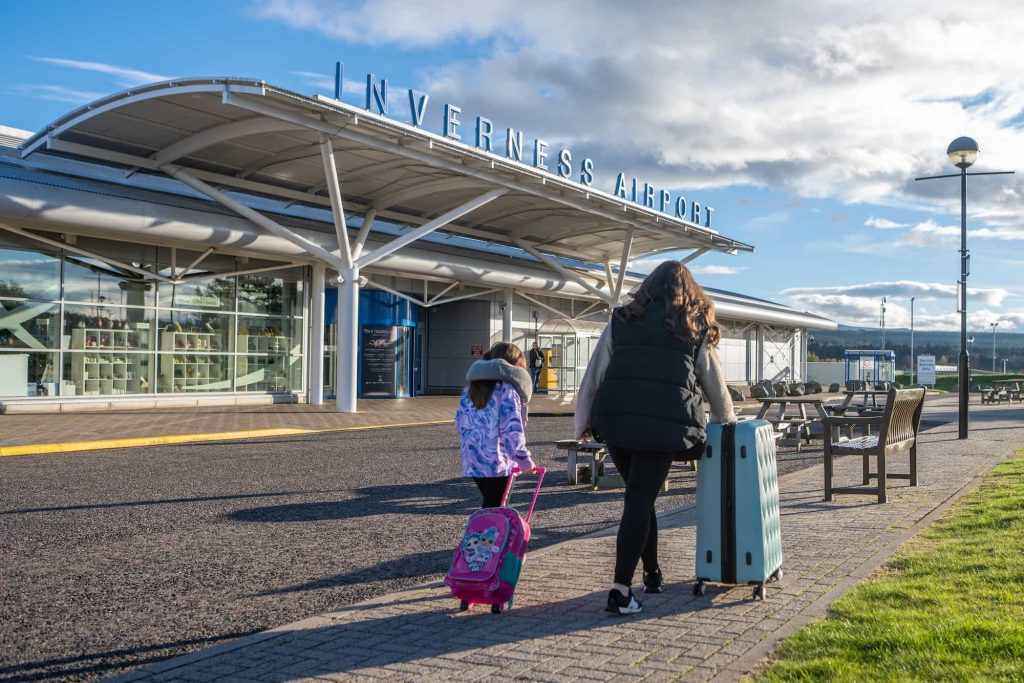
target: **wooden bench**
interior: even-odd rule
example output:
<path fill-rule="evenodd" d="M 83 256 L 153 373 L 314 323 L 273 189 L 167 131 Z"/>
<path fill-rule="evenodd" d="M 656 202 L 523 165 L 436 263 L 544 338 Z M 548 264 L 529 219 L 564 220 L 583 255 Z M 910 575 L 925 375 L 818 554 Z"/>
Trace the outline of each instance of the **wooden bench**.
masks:
<path fill-rule="evenodd" d="M 884 411 L 881 415 L 853 417 L 841 416 L 830 416 L 823 419 L 825 430 L 824 462 L 825 500 L 830 501 L 835 493 L 877 495 L 879 504 L 886 502 L 886 487 L 888 479 L 908 479 L 911 486 L 917 486 L 917 438 L 926 390 L 922 388 L 900 390 L 893 388 L 889 390 Z M 833 487 L 833 458 L 838 455 L 860 455 L 862 459 L 863 482 L 861 486 L 851 487 Z M 877 435 L 868 435 L 843 441 L 835 439 L 839 427 L 877 427 Z M 903 451 L 909 451 L 909 473 L 888 473 L 886 459 Z M 875 456 L 877 460 L 877 472 L 870 472 L 870 456 Z M 876 479 L 876 484 L 871 487 L 871 479 Z"/>

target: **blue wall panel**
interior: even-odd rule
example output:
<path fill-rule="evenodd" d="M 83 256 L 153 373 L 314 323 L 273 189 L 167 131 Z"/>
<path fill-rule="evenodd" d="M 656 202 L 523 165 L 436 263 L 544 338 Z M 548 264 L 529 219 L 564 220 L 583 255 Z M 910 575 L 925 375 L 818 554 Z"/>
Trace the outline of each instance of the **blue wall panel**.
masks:
<path fill-rule="evenodd" d="M 361 290 L 359 304 L 359 325 L 390 325 L 416 327 L 418 322 L 419 312 L 419 307 L 404 300 L 392 294 L 378 290 Z M 325 291 L 325 323 L 331 325 L 336 323 L 337 309 L 337 289 L 328 287 Z"/>

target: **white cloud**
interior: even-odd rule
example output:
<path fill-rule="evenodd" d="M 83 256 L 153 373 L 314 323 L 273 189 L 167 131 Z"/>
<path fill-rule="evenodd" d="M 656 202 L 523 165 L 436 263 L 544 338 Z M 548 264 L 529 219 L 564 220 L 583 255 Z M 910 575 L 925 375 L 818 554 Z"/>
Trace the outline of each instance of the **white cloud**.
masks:
<path fill-rule="evenodd" d="M 842 246 L 844 250 L 855 254 L 890 253 L 909 247 L 921 249 L 940 248 L 947 248 L 951 245 L 958 245 L 961 238 L 961 225 L 941 225 L 931 219 L 914 224 L 897 222 L 883 218 L 870 217 L 866 220 L 863 224 L 885 230 L 894 237 L 890 239 L 875 240 L 868 237 L 852 241 Z M 1024 225 L 1015 224 L 999 227 L 988 227 L 968 228 L 968 240 L 996 240 L 1008 242 L 1017 242 L 1024 241 Z"/>
<path fill-rule="evenodd" d="M 702 265 L 693 267 L 689 270 L 695 275 L 735 275 L 745 268 L 741 267 L 714 265 Z"/>
<path fill-rule="evenodd" d="M 881 317 L 880 300 L 836 294 L 808 294 L 791 295 L 792 302 L 795 306 L 845 324 L 863 327 L 879 327 Z M 1000 321 L 1000 330 L 1024 330 L 1024 310 L 994 311 L 988 308 L 968 313 L 968 328 L 974 330 L 988 329 L 991 322 Z M 955 303 L 951 303 L 945 312 L 923 311 L 918 308 L 914 316 L 914 328 L 921 330 L 957 330 L 960 325 L 960 314 L 955 311 Z M 886 326 L 890 328 L 909 328 L 911 319 L 909 306 L 888 302 L 886 306 Z"/>
<path fill-rule="evenodd" d="M 128 67 L 97 62 L 51 57 L 32 57 L 33 60 L 61 67 L 94 72 L 106 75 L 112 76 L 115 82 L 124 87 L 129 87 L 148 84 L 161 81 L 172 80 L 173 76 L 160 75 Z"/>
<path fill-rule="evenodd" d="M 411 47 L 435 46 L 457 38 L 468 40 L 480 40 L 517 24 L 519 12 L 529 12 L 531 3 L 495 2 L 486 6 L 455 0 L 434 0 L 422 3 L 411 3 L 400 0 L 377 0 L 370 2 L 341 4 L 331 0 L 258 0 L 252 4 L 252 11 L 258 17 L 282 21 L 295 28 L 319 32 L 331 38 L 374 45 L 396 43 Z"/>
<path fill-rule="evenodd" d="M 791 288 L 782 292 L 793 305 L 847 324 L 868 327 L 879 326 L 881 315 L 881 298 L 887 297 L 885 316 L 887 327 L 909 327 L 911 322 L 909 298 L 915 297 L 918 303 L 914 317 L 914 326 L 918 329 L 951 330 L 960 328 L 960 316 L 956 309 L 956 286 L 952 284 L 895 281 L 866 283 L 847 286 Z M 993 322 L 1000 321 L 1002 329 L 1024 330 L 1024 311 L 1013 310 L 1001 311 L 992 309 L 1002 306 L 1011 293 L 1002 288 L 969 288 L 969 310 L 968 321 L 970 329 L 985 329 Z"/>
<path fill-rule="evenodd" d="M 920 300 L 955 300 L 957 295 L 956 284 L 928 283 L 907 280 L 864 283 L 844 286 L 793 288 L 785 289 L 781 294 L 792 297 L 819 296 L 843 296 L 870 301 L 872 306 L 877 308 L 883 296 L 892 299 L 907 299 L 914 297 Z M 978 288 L 968 287 L 968 298 L 980 298 L 986 306 L 1000 306 L 1011 293 L 1003 288 Z"/>
<path fill-rule="evenodd" d="M 20 84 L 11 87 L 5 91 L 11 94 L 38 99 L 74 104 L 78 105 L 88 103 L 103 97 L 106 93 L 79 90 L 58 85 L 48 84 Z"/>
<path fill-rule="evenodd" d="M 298 77 L 306 87 L 312 88 L 323 94 L 329 94 L 333 96 L 335 84 L 335 79 L 333 75 L 324 73 L 305 71 L 292 71 L 291 74 Z M 345 93 L 345 97 L 354 92 L 365 92 L 365 83 L 358 82 L 347 78 L 343 80 L 343 93 Z M 405 94 L 396 88 L 395 92 L 402 95 Z M 389 88 L 392 87 L 389 83 Z"/>
<path fill-rule="evenodd" d="M 511 125 L 595 159 L 600 185 L 607 190 L 620 170 L 668 187 L 694 192 L 704 187 L 744 184 L 782 188 L 799 195 L 959 213 L 959 194 L 955 179 L 914 182 L 913 177 L 952 171 L 944 152 L 949 140 L 968 131 L 984 150 L 977 170 L 1012 168 L 1024 154 L 1024 134 L 1018 118 L 1024 107 L 1024 40 L 1024 15 L 1013 0 L 974 2 L 892 2 L 747 3 L 738 22 L 735 6 L 710 0 L 651 0 L 639 11 L 634 5 L 606 0 L 560 2 L 497 0 L 486 5 L 450 0 L 419 4 L 388 0 L 339 4 L 325 0 L 257 0 L 252 7 L 256 15 L 347 41 L 408 49 L 471 42 L 481 46 L 481 53 L 455 63 L 423 68 L 418 86 L 435 100 L 460 104 L 467 118 L 477 114 L 493 117 L 498 127 Z M 981 237 L 1015 240 L 1024 199 L 1024 177 L 971 178 L 970 207 L 974 229 L 989 229 Z M 907 239 L 926 240 L 919 230 Z"/>
<path fill-rule="evenodd" d="M 883 218 L 878 218 L 871 216 L 865 221 L 865 225 L 871 227 L 888 230 L 889 229 L 895 229 L 909 227 L 909 224 L 903 223 L 899 223 Z"/>

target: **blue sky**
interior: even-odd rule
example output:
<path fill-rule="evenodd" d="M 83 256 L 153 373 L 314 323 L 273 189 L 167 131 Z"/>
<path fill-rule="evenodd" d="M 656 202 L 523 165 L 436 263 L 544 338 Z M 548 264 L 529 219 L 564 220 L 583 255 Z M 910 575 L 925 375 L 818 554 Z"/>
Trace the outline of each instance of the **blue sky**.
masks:
<path fill-rule="evenodd" d="M 287 0 L 151 3 L 9 2 L 4 4 L 9 30 L 0 46 L 0 125 L 34 130 L 90 99 L 167 76 L 248 76 L 305 93 L 330 93 L 334 61 L 345 61 L 351 103 L 364 99 L 357 85 L 371 71 L 399 90 L 411 86 L 431 95 L 428 127 L 437 130 L 444 101 L 463 107 L 465 121 L 482 115 L 550 142 L 595 159 L 597 184 L 610 191 L 618 171 L 715 207 L 713 226 L 729 236 L 756 245 L 755 254 L 703 256 L 692 264 L 703 284 L 786 302 L 848 323 L 877 324 L 879 300 L 888 296 L 888 325 L 908 325 L 909 297 L 914 295 L 917 327 L 956 329 L 954 283 L 958 276 L 959 193 L 956 180 L 913 183 L 913 176 L 953 172 L 943 152 L 951 139 L 969 133 L 983 148 L 976 170 L 1014 170 L 1024 155 L 1024 77 L 1018 67 L 1024 60 L 1024 15 L 1013 2 L 945 3 L 764 3 L 668 2 L 492 2 L 486 6 L 452 0 L 430 2 Z M 1024 329 L 1022 177 L 973 178 L 969 184 L 972 328 Z"/>

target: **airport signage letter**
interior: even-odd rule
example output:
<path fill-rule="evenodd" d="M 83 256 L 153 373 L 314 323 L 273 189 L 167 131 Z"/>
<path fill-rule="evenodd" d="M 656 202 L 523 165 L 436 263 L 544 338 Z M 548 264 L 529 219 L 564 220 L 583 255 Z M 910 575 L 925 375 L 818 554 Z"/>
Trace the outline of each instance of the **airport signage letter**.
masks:
<path fill-rule="evenodd" d="M 670 191 L 656 187 L 648 182 L 634 177 L 627 180 L 625 173 L 617 173 L 613 194 L 620 198 L 694 224 L 710 228 L 713 208 L 694 201 L 688 203 L 684 195 L 673 198 Z M 526 146 L 526 161 L 524 161 L 524 132 L 507 126 L 504 147 L 505 157 L 515 162 L 524 163 L 564 179 L 573 177 L 573 157 L 570 149 L 562 148 L 556 154 L 548 149 L 548 142 L 540 138 L 534 138 L 531 145 Z M 388 82 L 385 78 L 378 81 L 374 74 L 368 74 L 366 78 L 365 109 L 383 116 L 388 116 Z M 441 129 L 443 136 L 451 140 L 462 142 L 462 108 L 451 103 L 444 103 Z M 475 136 L 467 134 L 467 138 L 475 137 L 474 146 L 484 152 L 495 153 L 495 132 L 493 120 L 482 116 L 476 116 Z M 408 92 L 411 125 L 418 128 L 423 126 L 429 95 L 410 88 Z M 582 158 L 578 164 L 578 183 L 588 187 L 593 185 L 595 164 L 591 158 Z M 336 62 L 334 99 L 341 100 L 342 96 L 344 68 L 342 62 Z M 496 145 L 501 146 L 501 132 Z"/>

